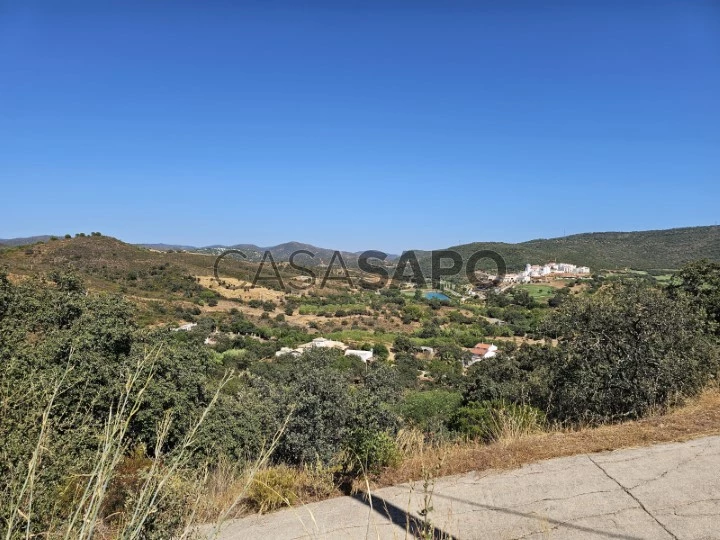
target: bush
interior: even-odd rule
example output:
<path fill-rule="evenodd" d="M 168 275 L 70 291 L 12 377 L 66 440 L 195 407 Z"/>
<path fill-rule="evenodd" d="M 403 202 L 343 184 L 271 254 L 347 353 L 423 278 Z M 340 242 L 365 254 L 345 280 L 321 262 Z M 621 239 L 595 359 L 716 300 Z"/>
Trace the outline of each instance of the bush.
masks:
<path fill-rule="evenodd" d="M 247 490 L 246 501 L 255 510 L 262 513 L 274 510 L 284 505 L 292 506 L 298 499 L 297 487 L 298 481 L 298 471 L 285 465 L 277 465 L 257 472 Z"/>
<path fill-rule="evenodd" d="M 386 361 L 389 357 L 389 351 L 387 347 L 382 343 L 375 343 L 373 347 L 373 353 L 375 358 L 380 361 Z"/>
<path fill-rule="evenodd" d="M 471 402 L 457 410 L 453 415 L 448 425 L 450 429 L 469 438 L 490 442 L 517 438 L 542 429 L 546 422 L 544 414 L 539 410 L 528 405 L 520 405 L 498 401 L 486 401 L 481 403 Z"/>
<path fill-rule="evenodd" d="M 709 334 L 708 322 L 703 313 L 686 297 L 670 298 L 662 291 L 644 285 L 615 283 L 601 289 L 592 297 L 567 299 L 544 330 L 551 336 L 560 339 L 557 357 L 551 368 L 549 410 L 553 417 L 563 421 L 596 423 L 638 418 L 654 408 L 667 406 L 699 392 L 707 381 L 718 374 L 718 350 Z"/>
<path fill-rule="evenodd" d="M 400 334 L 395 339 L 393 345 L 393 350 L 398 353 L 403 352 L 413 352 L 415 348 L 410 338 L 404 335 Z"/>
<path fill-rule="evenodd" d="M 400 454 L 393 438 L 386 432 L 380 432 L 362 428 L 351 431 L 345 446 L 345 458 L 344 469 L 352 474 L 366 474 L 377 473 L 383 468 L 397 464 Z"/>
<path fill-rule="evenodd" d="M 425 391 L 412 391 L 407 394 L 403 402 L 399 407 L 398 411 L 405 421 L 411 425 L 416 426 L 426 431 L 434 431 L 439 426 L 445 425 L 462 402 L 461 393 L 440 389 Z"/>
<path fill-rule="evenodd" d="M 467 384 L 464 394 L 465 402 L 479 402 L 497 400 L 503 400 L 515 403 L 529 403 L 543 409 L 547 407 L 550 367 L 559 361 L 557 348 L 539 345 L 523 345 L 517 350 L 509 343 L 503 346 L 503 352 L 495 357 L 486 359 L 471 366 L 467 373 Z"/>

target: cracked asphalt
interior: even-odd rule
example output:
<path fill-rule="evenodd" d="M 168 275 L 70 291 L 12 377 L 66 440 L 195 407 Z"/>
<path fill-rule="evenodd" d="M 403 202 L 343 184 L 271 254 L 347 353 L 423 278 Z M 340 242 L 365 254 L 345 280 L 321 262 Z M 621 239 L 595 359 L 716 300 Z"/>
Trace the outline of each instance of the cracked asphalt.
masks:
<path fill-rule="evenodd" d="M 222 540 L 249 539 L 390 539 L 413 538 L 428 530 L 428 520 L 433 528 L 430 538 L 465 539 L 574 539 L 581 538 L 614 539 L 720 539 L 720 436 L 669 444 L 549 460 L 502 472 L 470 473 L 437 479 L 427 491 L 420 482 L 379 489 L 370 496 L 341 497 L 261 516 L 252 516 L 226 523 L 219 536 Z M 423 502 L 432 491 L 430 505 Z"/>

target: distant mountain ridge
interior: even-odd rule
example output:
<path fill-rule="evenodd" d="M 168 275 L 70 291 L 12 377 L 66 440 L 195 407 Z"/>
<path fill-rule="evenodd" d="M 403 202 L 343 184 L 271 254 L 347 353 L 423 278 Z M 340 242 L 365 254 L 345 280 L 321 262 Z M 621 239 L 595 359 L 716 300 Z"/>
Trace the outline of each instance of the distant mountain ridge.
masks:
<path fill-rule="evenodd" d="M 631 268 L 640 270 L 657 269 L 675 269 L 692 260 L 703 258 L 720 261 L 720 225 L 630 232 L 604 232 L 584 233 L 556 238 L 531 240 L 519 243 L 487 242 L 477 242 L 448 247 L 467 259 L 472 253 L 483 250 L 491 250 L 501 254 L 510 271 L 520 269 L 527 263 L 538 264 L 550 261 L 557 261 L 589 266 L 593 269 Z M 307 266 L 330 263 L 334 250 L 294 241 L 272 246 L 264 247 L 253 244 L 215 245 L 200 247 L 166 244 L 138 244 L 139 247 L 161 251 L 184 251 L 209 255 L 217 255 L 228 249 L 236 249 L 245 253 L 248 262 L 259 262 L 266 251 L 270 252 L 276 262 L 285 262 L 294 251 L 306 250 L 316 255 L 312 259 L 307 256 L 298 256 L 298 263 Z M 1 247 L 11 247 L 49 241 L 51 235 L 0 240 Z M 340 251 L 347 265 L 355 265 L 359 252 Z M 415 250 L 423 267 L 428 266 L 431 255 L 430 251 Z M 398 257 L 390 254 L 387 260 L 392 260 Z"/>
<path fill-rule="evenodd" d="M 325 265 L 329 264 L 335 252 L 333 249 L 323 248 L 308 244 L 295 241 L 291 241 L 273 246 L 259 246 L 252 244 L 215 245 L 200 247 L 158 244 L 139 244 L 140 246 L 151 249 L 184 251 L 218 255 L 227 250 L 238 250 L 247 256 L 247 260 L 251 262 L 260 262 L 265 254 L 268 251 L 276 262 L 287 262 L 292 254 L 301 250 L 309 251 L 315 256 L 311 258 L 307 255 L 298 255 L 296 261 L 304 266 Z M 338 250 L 346 264 L 355 263 L 361 251 L 356 253 Z M 389 255 L 388 261 L 398 256 Z"/>
<path fill-rule="evenodd" d="M 720 261 L 720 226 L 693 227 L 631 232 L 606 232 L 584 233 L 549 239 L 537 239 L 515 244 L 492 242 L 477 242 L 449 247 L 466 257 L 479 250 L 493 250 L 504 258 L 509 270 L 519 270 L 527 263 L 535 264 L 556 261 L 588 266 L 592 269 L 607 269 L 630 268 L 639 270 L 660 269 L 676 269 L 690 261 L 704 258 Z"/>
<path fill-rule="evenodd" d="M 23 237 L 4 239 L 0 239 L 0 245 L 13 247 L 33 244 L 39 242 L 45 242 L 54 236 L 52 235 L 39 235 L 41 236 Z"/>

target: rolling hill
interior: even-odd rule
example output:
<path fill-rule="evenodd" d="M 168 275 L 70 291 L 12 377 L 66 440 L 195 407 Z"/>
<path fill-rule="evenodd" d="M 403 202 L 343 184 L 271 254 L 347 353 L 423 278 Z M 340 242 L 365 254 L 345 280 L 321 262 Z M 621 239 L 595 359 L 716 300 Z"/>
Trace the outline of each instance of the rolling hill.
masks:
<path fill-rule="evenodd" d="M 314 254 L 313 259 L 305 255 L 298 256 L 297 263 L 307 267 L 329 264 L 335 250 L 299 242 L 294 241 L 272 246 L 263 247 L 253 244 L 216 245 L 200 247 L 159 244 L 140 244 L 144 247 L 166 251 L 171 250 L 216 255 L 228 250 L 240 250 L 246 255 L 249 262 L 260 262 L 266 252 L 270 252 L 276 262 L 287 262 L 292 253 L 301 250 L 305 250 Z M 349 265 L 354 264 L 360 252 L 355 253 L 339 250 L 345 262 Z M 392 260 L 397 255 L 389 255 L 387 260 Z"/>
<path fill-rule="evenodd" d="M 49 236 L 0 240 L 0 265 L 20 274 L 49 270 L 60 267 L 72 267 L 91 277 L 107 280 L 126 280 L 130 272 L 148 273 L 152 267 L 173 268 L 176 274 L 209 275 L 216 255 L 227 249 L 239 249 L 249 257 L 243 264 L 239 260 L 232 263 L 238 275 L 249 276 L 266 251 L 270 251 L 277 263 L 287 261 L 292 252 L 304 249 L 316 254 L 313 260 L 304 255 L 296 261 L 305 266 L 329 263 L 334 251 L 294 241 L 269 247 L 262 247 L 252 244 L 237 244 L 230 246 L 209 246 L 200 248 L 162 244 L 131 245 L 106 236 L 90 236 L 49 241 Z M 720 226 L 696 227 L 633 232 L 609 232 L 587 233 L 548 239 L 536 239 L 520 243 L 478 242 L 454 246 L 447 248 L 457 251 L 466 259 L 476 251 L 491 250 L 500 254 L 505 260 L 510 271 L 520 269 L 527 263 L 538 264 L 554 260 L 589 266 L 594 270 L 628 268 L 640 270 L 678 268 L 689 261 L 702 258 L 720 261 Z M 416 254 L 424 268 L 429 268 L 431 252 L 417 250 Z M 355 266 L 358 253 L 341 252 L 348 266 Z M 388 256 L 390 262 L 396 256 Z"/>
<path fill-rule="evenodd" d="M 28 245 L 40 242 L 44 242 L 48 241 L 51 237 L 51 235 L 42 235 L 40 236 L 24 237 L 4 239 L 0 239 L 0 246 L 10 246 L 12 247 Z"/>
<path fill-rule="evenodd" d="M 0 269 L 18 276 L 45 274 L 58 270 L 69 270 L 78 274 L 94 289 L 121 292 L 148 297 L 190 299 L 203 291 L 196 281 L 196 276 L 212 276 L 215 257 L 196 253 L 166 252 L 140 247 L 106 236 L 86 236 L 69 239 L 60 239 L 14 247 L 0 246 Z M 232 260 L 223 261 L 223 275 L 244 280 L 251 280 L 256 270 L 256 264 Z"/>
<path fill-rule="evenodd" d="M 537 239 L 515 244 L 494 242 L 478 242 L 450 247 L 466 258 L 479 250 L 491 250 L 500 254 L 505 260 L 509 270 L 520 270 L 526 263 L 539 264 L 551 261 L 559 261 L 588 266 L 594 270 L 628 268 L 640 270 L 657 269 L 676 269 L 689 261 L 704 258 L 720 261 L 720 225 L 632 232 L 608 232 L 586 233 L 551 239 Z M 429 258 L 429 253 L 425 251 L 421 260 Z"/>

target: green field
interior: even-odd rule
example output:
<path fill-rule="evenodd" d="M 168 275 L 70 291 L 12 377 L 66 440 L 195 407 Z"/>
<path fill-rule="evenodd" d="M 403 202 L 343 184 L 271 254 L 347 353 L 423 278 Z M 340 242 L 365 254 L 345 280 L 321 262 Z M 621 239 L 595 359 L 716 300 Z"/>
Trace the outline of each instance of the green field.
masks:
<path fill-rule="evenodd" d="M 518 289 L 525 290 L 528 292 L 533 299 L 540 303 L 546 303 L 549 298 L 553 297 L 556 294 L 557 288 L 542 284 L 524 284 L 516 286 Z"/>
<path fill-rule="evenodd" d="M 368 310 L 364 304 L 332 304 L 324 305 L 302 304 L 298 310 L 299 314 L 304 315 L 327 314 L 332 315 L 339 311 L 362 314 Z"/>
<path fill-rule="evenodd" d="M 391 345 L 397 334 L 388 332 L 382 332 L 353 329 L 349 329 L 326 334 L 331 339 L 340 341 L 369 342 L 384 343 L 387 345 Z"/>
<path fill-rule="evenodd" d="M 662 269 L 649 271 L 628 269 L 629 270 L 617 271 L 613 272 L 613 275 L 625 277 L 640 277 L 654 279 L 656 283 L 663 285 L 667 285 L 670 281 L 676 270 L 670 269 Z M 664 272 L 662 274 L 658 272 Z"/>

